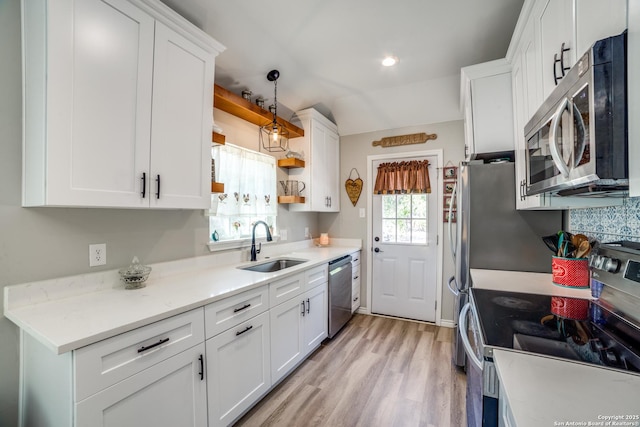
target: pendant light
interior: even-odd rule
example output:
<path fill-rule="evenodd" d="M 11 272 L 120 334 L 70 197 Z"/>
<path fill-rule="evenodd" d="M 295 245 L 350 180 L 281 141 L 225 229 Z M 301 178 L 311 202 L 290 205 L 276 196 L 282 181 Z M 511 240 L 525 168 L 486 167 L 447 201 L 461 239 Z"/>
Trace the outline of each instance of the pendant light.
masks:
<path fill-rule="evenodd" d="M 269 107 L 273 114 L 273 121 L 260 128 L 260 142 L 263 149 L 269 152 L 280 152 L 287 151 L 288 147 L 288 141 L 289 131 L 277 122 L 277 80 L 279 77 L 279 70 L 271 70 L 267 75 L 267 80 L 274 82 L 274 102 L 273 109 Z"/>

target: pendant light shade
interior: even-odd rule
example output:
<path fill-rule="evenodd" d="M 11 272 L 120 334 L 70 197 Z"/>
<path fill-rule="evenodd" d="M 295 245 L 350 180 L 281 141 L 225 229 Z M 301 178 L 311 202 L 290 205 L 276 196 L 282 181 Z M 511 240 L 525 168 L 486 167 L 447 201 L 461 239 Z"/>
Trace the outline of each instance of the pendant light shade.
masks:
<path fill-rule="evenodd" d="M 260 142 L 263 149 L 269 152 L 283 152 L 288 150 L 288 141 L 289 131 L 277 122 L 277 80 L 279 77 L 279 70 L 271 70 L 267 75 L 267 80 L 274 82 L 274 105 L 269 108 L 273 114 L 273 118 L 272 122 L 265 125 L 260 128 Z"/>

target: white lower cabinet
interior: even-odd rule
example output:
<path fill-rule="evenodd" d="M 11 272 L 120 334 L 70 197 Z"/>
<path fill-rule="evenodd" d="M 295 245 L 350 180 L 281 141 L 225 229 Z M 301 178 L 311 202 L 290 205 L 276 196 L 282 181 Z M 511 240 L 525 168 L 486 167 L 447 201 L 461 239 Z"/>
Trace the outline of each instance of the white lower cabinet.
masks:
<path fill-rule="evenodd" d="M 120 382 L 76 404 L 76 426 L 128 427 L 151 426 L 157 427 L 194 426 L 205 426 L 207 422 L 206 387 L 203 362 L 205 344 L 201 343 Z"/>
<path fill-rule="evenodd" d="M 278 305 L 270 310 L 270 315 L 272 327 L 271 344 L 271 372 L 274 385 L 293 369 L 323 341 L 328 335 L 328 304 L 327 281 L 298 296 Z"/>
<path fill-rule="evenodd" d="M 270 361 L 270 336 L 269 313 L 265 312 L 228 330 L 206 341 L 209 426 L 222 426 L 230 424 L 271 388 Z"/>
<path fill-rule="evenodd" d="M 352 260 L 352 309 L 351 307 L 352 315 L 361 305 L 360 295 L 361 279 L 361 251 L 358 251 L 351 254 Z"/>
<path fill-rule="evenodd" d="M 274 383 L 278 381 L 282 378 L 298 364 L 302 358 L 303 346 L 303 321 L 302 312 L 306 310 L 304 302 L 301 298 L 293 298 L 275 307 L 270 310 L 270 318 L 273 329 L 271 336 L 271 371 L 272 379 Z"/>

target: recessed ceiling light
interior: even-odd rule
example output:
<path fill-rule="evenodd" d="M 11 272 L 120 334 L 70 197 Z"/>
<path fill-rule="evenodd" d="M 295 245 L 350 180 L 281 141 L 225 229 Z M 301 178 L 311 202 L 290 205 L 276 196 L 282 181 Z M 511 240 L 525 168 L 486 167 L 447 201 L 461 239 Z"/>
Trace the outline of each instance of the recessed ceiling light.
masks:
<path fill-rule="evenodd" d="M 398 58 L 394 56 L 388 56 L 383 59 L 382 64 L 384 66 L 389 67 L 394 65 L 397 64 L 398 60 Z"/>

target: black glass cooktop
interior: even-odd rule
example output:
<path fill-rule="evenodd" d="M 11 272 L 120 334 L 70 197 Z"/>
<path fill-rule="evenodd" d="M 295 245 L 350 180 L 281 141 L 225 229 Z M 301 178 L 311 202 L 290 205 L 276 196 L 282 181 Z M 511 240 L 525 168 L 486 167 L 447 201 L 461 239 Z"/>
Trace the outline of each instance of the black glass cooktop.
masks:
<path fill-rule="evenodd" d="M 566 359 L 628 371 L 640 372 L 640 335 L 637 330 L 591 300 L 555 296 L 477 289 L 471 289 L 472 297 L 477 314 L 484 346 L 512 349 Z"/>

